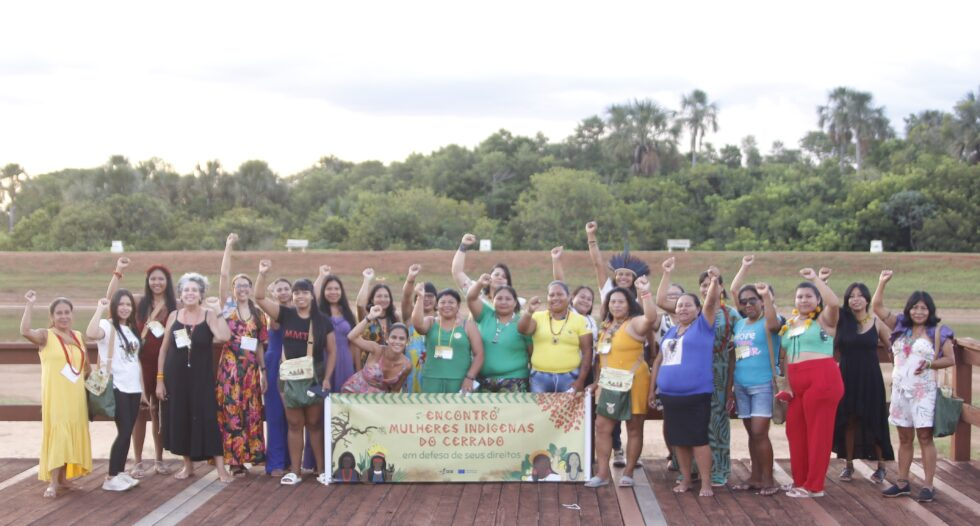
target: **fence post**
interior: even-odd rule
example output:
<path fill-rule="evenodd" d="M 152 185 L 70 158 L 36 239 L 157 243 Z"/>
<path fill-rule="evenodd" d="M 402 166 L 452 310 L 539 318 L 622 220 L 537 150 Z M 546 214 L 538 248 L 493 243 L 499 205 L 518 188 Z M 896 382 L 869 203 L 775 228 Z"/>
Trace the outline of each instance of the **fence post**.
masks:
<path fill-rule="evenodd" d="M 958 342 L 954 342 L 955 348 L 956 365 L 954 366 L 953 381 L 954 395 L 963 400 L 965 405 L 972 404 L 972 365 L 967 361 L 966 354 L 974 351 L 963 348 Z M 969 461 L 971 452 L 971 436 L 972 426 L 961 418 L 954 434 L 951 438 L 951 444 L 950 455 L 954 461 Z"/>

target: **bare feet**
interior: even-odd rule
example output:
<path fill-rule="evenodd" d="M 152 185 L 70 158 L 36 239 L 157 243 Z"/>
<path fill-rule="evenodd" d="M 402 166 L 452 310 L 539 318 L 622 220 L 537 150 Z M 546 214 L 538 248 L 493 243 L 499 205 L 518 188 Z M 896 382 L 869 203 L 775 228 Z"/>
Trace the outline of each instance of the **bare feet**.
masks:
<path fill-rule="evenodd" d="M 154 463 L 154 469 L 157 474 L 166 475 L 172 473 L 163 460 L 155 460 Z"/>
<path fill-rule="evenodd" d="M 672 489 L 673 492 L 678 494 L 683 493 L 689 491 L 690 487 L 687 483 L 682 481 L 676 485 Z"/>
<path fill-rule="evenodd" d="M 45 498 L 53 498 L 57 497 L 57 487 L 52 485 L 49 485 L 45 490 L 43 494 L 44 499 Z"/>
<path fill-rule="evenodd" d="M 709 485 L 703 485 L 699 493 L 700 498 L 701 497 L 711 497 L 714 495 L 712 487 Z"/>
<path fill-rule="evenodd" d="M 234 478 L 227 470 L 223 469 L 216 469 L 218 473 L 219 480 L 224 483 L 228 483 L 233 482 Z"/>
<path fill-rule="evenodd" d="M 185 466 L 177 472 L 174 476 L 175 479 L 182 480 L 189 478 L 193 473 L 193 467 Z"/>

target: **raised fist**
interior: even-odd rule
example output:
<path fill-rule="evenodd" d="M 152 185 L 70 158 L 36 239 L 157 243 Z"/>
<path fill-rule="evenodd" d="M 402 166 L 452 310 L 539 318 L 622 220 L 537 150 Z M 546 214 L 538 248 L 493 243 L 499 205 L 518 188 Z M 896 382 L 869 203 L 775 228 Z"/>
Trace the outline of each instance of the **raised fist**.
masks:
<path fill-rule="evenodd" d="M 488 287 L 492 283 L 492 279 L 490 275 L 491 274 L 484 273 L 479 277 L 478 282 L 484 287 Z"/>
<path fill-rule="evenodd" d="M 754 255 L 747 255 L 742 257 L 742 266 L 746 267 L 750 267 L 754 262 Z"/>
<path fill-rule="evenodd" d="M 663 261 L 662 266 L 664 272 L 669 273 L 674 270 L 676 261 L 675 257 L 671 257 Z"/>
<path fill-rule="evenodd" d="M 330 275 L 331 271 L 331 267 L 328 265 L 320 265 L 319 268 L 319 275 L 322 279 L 323 278 Z"/>
<path fill-rule="evenodd" d="M 98 301 L 97 305 L 97 309 L 102 310 L 108 308 L 110 303 L 109 299 L 105 298 L 100 298 Z"/>
<path fill-rule="evenodd" d="M 532 314 L 540 309 L 542 305 L 542 301 L 539 296 L 534 296 L 527 301 L 526 306 L 527 311 Z"/>
<path fill-rule="evenodd" d="M 25 294 L 25 298 L 28 303 L 32 304 L 36 302 L 37 296 L 36 292 L 34 290 L 30 290 Z"/>
<path fill-rule="evenodd" d="M 648 292 L 650 289 L 650 282 L 646 276 L 641 276 L 634 281 L 634 285 L 638 292 Z"/>
<path fill-rule="evenodd" d="M 238 242 L 239 238 L 237 234 L 235 233 L 231 233 L 227 236 L 226 241 L 226 247 L 231 246 Z"/>
<path fill-rule="evenodd" d="M 597 229 L 597 223 L 594 221 L 589 221 L 585 226 L 585 228 L 587 235 L 591 235 L 596 233 Z"/>
<path fill-rule="evenodd" d="M 893 276 L 893 271 L 891 270 L 882 270 L 879 277 L 879 282 L 882 283 L 887 283 Z"/>
<path fill-rule="evenodd" d="M 810 280 L 817 279 L 818 275 L 814 269 L 808 267 L 800 270 L 799 273 L 804 279 Z"/>
<path fill-rule="evenodd" d="M 126 256 L 118 258 L 116 266 L 116 271 L 121 273 L 128 267 L 130 263 L 130 259 Z"/>
<path fill-rule="evenodd" d="M 384 309 L 377 305 L 373 305 L 370 310 L 367 316 L 368 320 L 373 321 L 381 317 L 384 313 Z"/>
<path fill-rule="evenodd" d="M 560 259 L 563 253 L 563 246 L 558 246 L 551 249 L 551 256 L 553 260 L 555 260 Z"/>
<path fill-rule="evenodd" d="M 265 259 L 259 261 L 259 274 L 265 274 L 271 269 L 272 265 L 271 260 Z"/>
<path fill-rule="evenodd" d="M 475 235 L 468 233 L 462 237 L 461 244 L 468 247 L 474 244 L 477 240 Z"/>
<path fill-rule="evenodd" d="M 369 281 L 374 279 L 375 277 L 375 273 L 374 269 L 369 267 L 370 268 L 366 268 L 362 271 L 362 275 L 364 279 Z"/>
<path fill-rule="evenodd" d="M 416 278 L 420 273 L 422 269 L 421 265 L 416 263 L 411 265 L 408 270 L 408 278 L 412 279 Z"/>

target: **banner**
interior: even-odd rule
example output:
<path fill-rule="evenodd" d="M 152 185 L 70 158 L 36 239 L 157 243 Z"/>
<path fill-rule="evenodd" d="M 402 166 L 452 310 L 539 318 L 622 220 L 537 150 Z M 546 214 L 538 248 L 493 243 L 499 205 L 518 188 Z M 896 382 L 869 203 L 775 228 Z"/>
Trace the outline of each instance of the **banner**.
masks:
<path fill-rule="evenodd" d="M 324 412 L 330 424 L 325 440 L 333 483 L 547 481 L 583 482 L 591 478 L 591 400 L 587 393 L 538 394 L 534 393 L 468 394 L 334 394 L 327 399 Z"/>

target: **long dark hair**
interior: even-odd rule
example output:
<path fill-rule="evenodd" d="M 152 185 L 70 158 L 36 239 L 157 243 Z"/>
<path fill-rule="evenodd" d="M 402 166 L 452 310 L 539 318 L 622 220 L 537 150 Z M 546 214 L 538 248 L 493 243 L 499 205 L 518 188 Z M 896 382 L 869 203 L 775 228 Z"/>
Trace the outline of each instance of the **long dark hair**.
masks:
<path fill-rule="evenodd" d="M 626 298 L 628 305 L 628 319 L 643 314 L 642 308 L 638 303 L 629 289 L 621 287 L 617 287 L 608 292 L 603 303 L 601 312 L 605 312 L 605 316 L 604 321 L 611 321 L 614 317 L 608 309 L 611 296 L 615 293 L 622 293 Z"/>
<path fill-rule="evenodd" d="M 155 265 L 147 269 L 144 286 L 144 294 L 135 310 L 137 313 L 137 319 L 145 323 L 149 321 L 148 318 L 153 306 L 154 300 L 154 295 L 149 284 L 149 277 L 155 271 L 159 270 L 165 275 L 166 283 L 163 293 L 166 309 L 166 315 L 178 309 L 171 272 L 167 268 L 161 265 Z"/>
<path fill-rule="evenodd" d="M 335 282 L 339 285 L 341 292 L 338 304 L 344 319 L 349 323 L 352 328 L 357 324 L 355 317 L 350 307 L 349 303 L 343 283 L 339 277 L 332 275 L 328 275 L 324 280 L 321 287 L 319 299 L 319 309 L 327 316 L 332 316 L 331 305 L 325 296 L 325 289 L 328 283 Z"/>
<path fill-rule="evenodd" d="M 491 273 L 498 268 L 502 270 L 506 278 L 507 286 L 513 287 L 511 271 L 507 265 L 501 262 L 499 262 L 491 267 L 490 273 Z M 490 297 L 490 285 L 484 287 L 483 292 L 487 297 Z"/>
<path fill-rule="evenodd" d="M 250 313 L 252 319 L 255 320 L 256 328 L 257 333 L 261 333 L 263 326 L 263 317 L 257 306 L 251 297 L 248 297 L 247 303 Z M 233 288 L 235 282 L 240 279 L 247 280 L 251 289 L 253 286 L 253 282 L 246 274 L 238 274 L 232 278 L 231 283 Z"/>
<path fill-rule="evenodd" d="M 936 307 L 933 299 L 928 292 L 917 290 L 910 295 L 906 303 L 903 313 L 907 324 L 910 328 L 912 325 L 912 319 L 910 313 L 912 307 L 920 301 L 924 303 L 928 310 L 928 316 L 925 325 L 931 327 L 935 327 L 942 321 L 936 314 Z"/>
<path fill-rule="evenodd" d="M 389 305 L 384 311 L 383 317 L 388 321 L 388 327 L 399 321 L 396 316 L 394 304 L 394 297 L 389 286 L 383 283 L 378 283 L 373 286 L 370 291 L 368 297 L 368 304 L 366 310 L 369 311 L 374 304 L 374 299 L 378 290 L 383 289 L 388 292 L 390 300 Z"/>
<path fill-rule="evenodd" d="M 812 291 L 818 299 L 818 306 L 822 312 L 824 306 L 824 302 L 821 294 L 818 288 L 813 283 L 808 281 L 804 281 L 797 286 L 795 290 L 804 289 L 808 289 Z M 795 305 L 795 298 L 794 303 Z"/>
<path fill-rule="evenodd" d="M 128 326 L 133 333 L 137 335 L 136 312 L 136 308 L 131 309 L 130 315 L 124 319 L 120 318 L 118 311 L 120 301 L 123 297 L 127 297 L 130 301 L 131 306 L 135 306 L 136 302 L 131 292 L 126 289 L 119 289 L 113 295 L 110 301 L 109 309 L 111 322 L 117 333 L 125 343 L 124 348 L 131 349 L 132 344 L 121 329 L 122 325 Z"/>
<path fill-rule="evenodd" d="M 845 291 L 843 299 L 843 304 L 841 310 L 853 316 L 855 314 L 851 309 L 849 302 L 854 290 L 857 289 L 865 299 L 867 304 L 866 305 L 865 312 L 867 312 L 870 307 L 871 295 L 869 288 L 863 283 L 859 282 L 854 282 L 849 285 Z"/>

